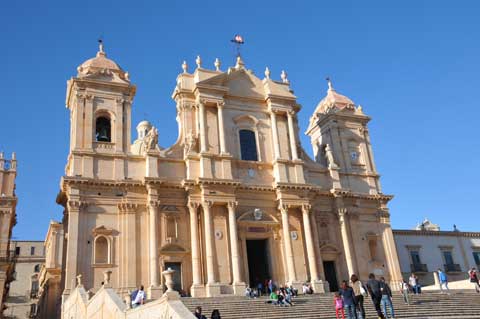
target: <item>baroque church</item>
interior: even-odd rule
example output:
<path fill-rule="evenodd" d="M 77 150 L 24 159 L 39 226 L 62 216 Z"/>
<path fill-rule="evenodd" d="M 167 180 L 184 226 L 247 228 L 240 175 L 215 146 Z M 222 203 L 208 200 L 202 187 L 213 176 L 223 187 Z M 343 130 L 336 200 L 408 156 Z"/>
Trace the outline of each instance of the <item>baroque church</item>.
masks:
<path fill-rule="evenodd" d="M 102 43 L 96 55 L 77 67 L 78 74 L 67 81 L 66 104 L 70 114 L 70 144 L 68 158 L 57 202 L 64 207 L 63 225 L 65 236 L 62 272 L 63 296 L 67 297 L 75 286 L 76 276 L 81 275 L 84 289 L 95 291 L 101 286 L 105 271 L 111 272 L 111 286 L 121 294 L 144 284 L 150 298 L 158 298 L 163 292 L 164 284 L 161 271 L 173 268 L 175 289 L 196 297 L 243 293 L 247 285 L 252 286 L 271 278 L 278 286 L 287 283 L 297 287 L 308 281 L 316 292 L 336 291 L 340 281 L 355 273 L 364 281 L 370 272 L 383 277 L 395 285 L 402 279 L 387 206 L 392 196 L 383 194 L 375 164 L 367 125 L 370 119 L 353 101 L 337 92 L 330 82 L 326 94 L 312 113 L 306 132 L 313 147 L 314 159 L 310 158 L 300 144 L 297 114 L 301 109 L 284 71 L 280 80 L 273 80 L 267 67 L 264 78 L 257 77 L 238 56 L 235 65 L 223 70 L 217 58 L 212 69 L 206 69 L 198 56 L 195 70 L 190 73 L 185 61 L 173 89 L 179 131 L 177 141 L 167 149 L 158 146 L 158 135 L 162 132 L 144 120 L 136 126 L 136 140 L 131 141 L 132 128 L 131 117 L 136 87 L 131 83 L 128 73 L 106 56 Z"/>

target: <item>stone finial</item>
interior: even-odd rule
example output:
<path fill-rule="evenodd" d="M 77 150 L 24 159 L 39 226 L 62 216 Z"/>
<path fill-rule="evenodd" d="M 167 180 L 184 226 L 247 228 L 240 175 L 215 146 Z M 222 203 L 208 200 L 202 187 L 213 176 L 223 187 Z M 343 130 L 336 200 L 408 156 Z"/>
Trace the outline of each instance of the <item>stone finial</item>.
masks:
<path fill-rule="evenodd" d="M 245 66 L 244 62 L 241 57 L 242 56 L 238 55 L 236 61 L 236 63 L 235 68 L 237 69 L 241 68 Z"/>
<path fill-rule="evenodd" d="M 184 60 L 182 64 L 182 67 L 183 73 L 187 73 L 188 67 L 188 66 L 185 60 Z"/>
<path fill-rule="evenodd" d="M 80 274 L 76 276 L 77 286 L 77 287 L 81 287 L 82 285 L 82 274 Z"/>
<path fill-rule="evenodd" d="M 198 55 L 195 61 L 197 66 L 197 68 L 201 68 L 201 65 L 202 61 L 200 56 Z"/>
<path fill-rule="evenodd" d="M 333 87 L 332 82 L 330 77 L 327 77 L 326 80 L 328 84 L 328 89 L 329 91 L 334 90 Z"/>
<path fill-rule="evenodd" d="M 2 152 L 4 151 L 0 152 L 0 159 L 3 159 L 4 157 L 4 152 Z"/>
<path fill-rule="evenodd" d="M 363 109 L 361 105 L 359 105 L 357 109 L 357 110 L 359 113 L 363 113 Z"/>
<path fill-rule="evenodd" d="M 127 73 L 126 71 L 124 75 L 126 80 L 129 81 L 130 81 L 129 74 L 128 70 Z"/>
<path fill-rule="evenodd" d="M 221 62 L 220 61 L 217 57 L 214 62 L 214 65 L 216 69 L 216 71 L 220 71 Z"/>
<path fill-rule="evenodd" d="M 104 278 L 103 285 L 105 288 L 110 287 L 110 283 L 112 271 L 111 270 L 107 270 L 103 272 Z"/>
<path fill-rule="evenodd" d="M 97 56 L 106 56 L 106 54 L 104 50 L 104 44 L 102 39 L 100 39 L 98 40 L 99 46 L 99 51 L 97 52 Z"/>
<path fill-rule="evenodd" d="M 283 83 L 289 83 L 287 76 L 287 74 L 283 69 L 281 73 L 281 78 Z"/>
<path fill-rule="evenodd" d="M 270 75 L 271 73 L 268 67 L 266 67 L 265 72 L 265 77 L 268 79 L 270 79 Z"/>
<path fill-rule="evenodd" d="M 11 158 L 12 160 L 16 160 L 16 152 L 12 152 Z"/>

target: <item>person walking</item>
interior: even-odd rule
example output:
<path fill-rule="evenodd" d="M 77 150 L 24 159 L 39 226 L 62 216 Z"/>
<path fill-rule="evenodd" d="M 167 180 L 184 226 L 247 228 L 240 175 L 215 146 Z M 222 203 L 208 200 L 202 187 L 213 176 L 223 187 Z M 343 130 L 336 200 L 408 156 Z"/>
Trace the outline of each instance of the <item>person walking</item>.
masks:
<path fill-rule="evenodd" d="M 345 319 L 344 311 L 343 300 L 339 293 L 337 292 L 335 292 L 334 297 L 334 303 L 336 315 L 336 319 Z"/>
<path fill-rule="evenodd" d="M 343 280 L 341 285 L 341 289 L 339 290 L 339 294 L 342 296 L 344 309 L 348 319 L 357 319 L 355 303 L 355 295 L 353 289 L 349 286 L 347 280 Z"/>
<path fill-rule="evenodd" d="M 389 286 L 385 281 L 385 277 L 381 277 L 380 280 L 380 289 L 382 293 L 382 297 L 381 302 L 385 318 L 389 318 L 387 308 L 387 306 L 390 310 L 390 318 L 395 318 L 394 310 L 392 300 L 392 294 L 391 290 Z"/>
<path fill-rule="evenodd" d="M 212 312 L 211 317 L 211 319 L 221 319 L 221 317 L 220 313 L 218 309 L 214 309 Z"/>
<path fill-rule="evenodd" d="M 364 298 L 368 295 L 366 290 L 361 282 L 355 274 L 352 274 L 351 279 L 351 284 L 354 291 L 355 297 L 355 305 L 358 319 L 366 319 L 365 311 L 364 306 Z"/>
<path fill-rule="evenodd" d="M 418 278 L 413 272 L 409 278 L 409 284 L 412 289 L 412 290 L 414 294 L 418 294 L 419 293 Z"/>
<path fill-rule="evenodd" d="M 194 314 L 195 318 L 200 319 L 207 319 L 202 313 L 202 308 L 199 306 L 198 305 L 195 309 L 195 313 Z"/>
<path fill-rule="evenodd" d="M 476 292 L 479 293 L 480 293 L 480 287 L 479 283 L 478 274 L 475 267 L 472 267 L 468 273 L 470 281 L 470 282 L 474 284 Z"/>
<path fill-rule="evenodd" d="M 439 284 L 440 290 L 443 294 L 443 287 L 444 285 L 447 292 L 448 293 L 449 293 L 448 282 L 448 278 L 445 272 L 444 272 L 439 268 L 437 271 L 439 279 Z"/>
<path fill-rule="evenodd" d="M 369 279 L 367 282 L 367 289 L 369 294 L 370 294 L 372 302 L 374 306 L 378 316 L 381 319 L 385 319 L 385 318 L 381 310 L 380 303 L 381 303 L 382 295 L 380 288 L 380 283 L 379 281 L 375 279 L 375 275 L 372 273 L 369 274 Z"/>
<path fill-rule="evenodd" d="M 401 286 L 401 291 L 405 304 L 411 305 L 410 304 L 409 291 L 410 289 L 409 284 L 404 280 L 403 279 Z"/>

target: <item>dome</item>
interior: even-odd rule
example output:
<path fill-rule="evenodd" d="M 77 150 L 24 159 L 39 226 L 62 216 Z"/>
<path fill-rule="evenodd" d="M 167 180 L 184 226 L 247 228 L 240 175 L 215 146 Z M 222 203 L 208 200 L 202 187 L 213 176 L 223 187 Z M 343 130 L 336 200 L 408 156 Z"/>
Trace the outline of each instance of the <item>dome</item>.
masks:
<path fill-rule="evenodd" d="M 332 108 L 341 109 L 350 109 L 354 110 L 355 103 L 349 98 L 343 95 L 338 93 L 332 86 L 331 82 L 329 80 L 329 88 L 326 95 L 319 103 L 316 108 L 314 113 L 325 113 L 329 112 Z"/>
<path fill-rule="evenodd" d="M 103 43 L 100 41 L 99 50 L 95 57 L 87 60 L 80 65 L 77 69 L 78 73 L 78 77 L 84 77 L 88 76 L 92 74 L 113 75 L 117 76 L 122 80 L 129 81 L 128 72 L 126 72 L 115 62 L 107 57 L 103 47 Z"/>

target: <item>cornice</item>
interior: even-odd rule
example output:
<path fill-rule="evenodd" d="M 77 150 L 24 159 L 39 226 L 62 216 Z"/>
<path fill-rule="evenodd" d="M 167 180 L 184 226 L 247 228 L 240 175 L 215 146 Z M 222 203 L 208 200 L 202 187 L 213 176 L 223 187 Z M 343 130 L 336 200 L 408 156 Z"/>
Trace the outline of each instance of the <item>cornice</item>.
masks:
<path fill-rule="evenodd" d="M 110 187 L 126 187 L 143 186 L 144 184 L 141 180 L 120 180 L 122 181 L 115 180 L 111 180 L 97 179 L 80 177 L 64 176 L 62 178 L 62 184 L 70 186 L 75 185 L 103 186 Z"/>
<path fill-rule="evenodd" d="M 394 235 L 404 235 L 423 236 L 427 236 L 438 237 L 440 236 L 457 237 L 480 238 L 480 232 L 472 232 L 450 231 L 439 231 L 419 230 L 394 230 L 396 229 L 392 230 Z"/>

